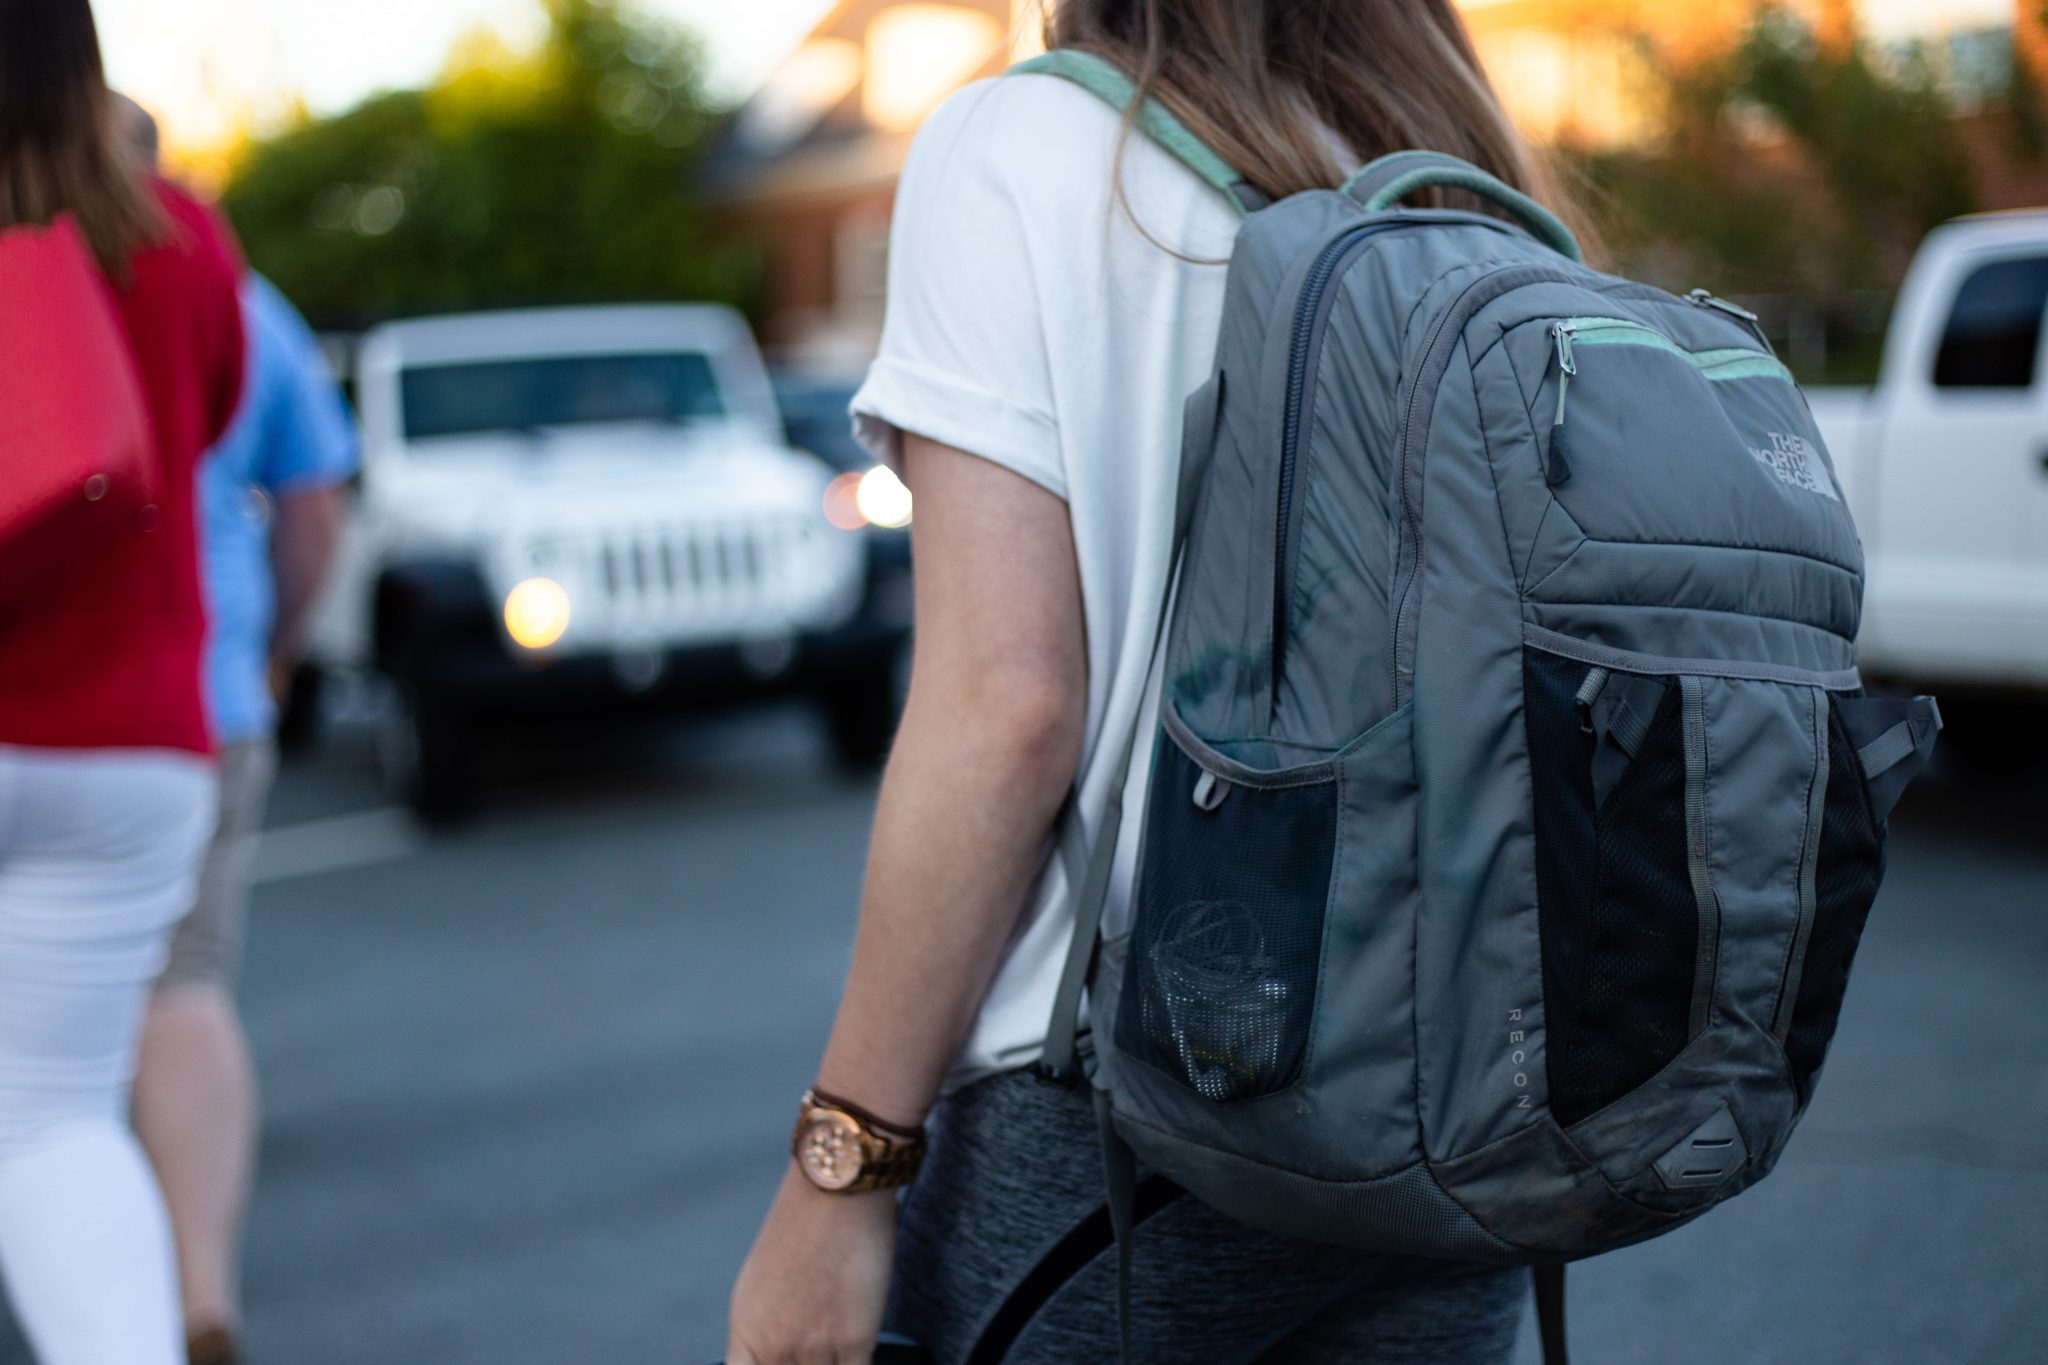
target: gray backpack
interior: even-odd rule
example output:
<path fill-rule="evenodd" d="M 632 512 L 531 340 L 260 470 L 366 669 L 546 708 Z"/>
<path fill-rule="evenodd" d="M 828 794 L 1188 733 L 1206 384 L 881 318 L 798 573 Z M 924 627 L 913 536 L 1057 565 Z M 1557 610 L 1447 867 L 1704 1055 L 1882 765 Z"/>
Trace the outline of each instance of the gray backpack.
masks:
<path fill-rule="evenodd" d="M 1421 151 L 1381 159 L 1340 192 L 1306 192 L 1271 206 L 1155 104 L 1135 122 L 1248 212 L 1234 249 L 1213 378 L 1187 403 L 1175 594 L 1163 617 L 1163 695 L 1129 936 L 1097 939 L 1121 813 L 1113 803 L 1089 850 L 1073 820 L 1062 835 L 1079 922 L 1043 1065 L 1053 1077 L 1090 1076 L 1110 1135 L 1112 1213 L 1128 1228 L 1135 1161 L 1230 1216 L 1280 1234 L 1392 1253 L 1551 1268 L 1683 1225 L 1769 1172 L 1812 1094 L 1885 861 L 1886 815 L 1941 728 L 1933 700 L 1866 697 L 1855 666 L 1864 559 L 1804 396 L 1745 311 L 1701 292 L 1685 298 L 1590 270 L 1554 215 L 1465 162 Z M 1102 60 L 1061 51 L 1020 68 L 1068 77 L 1127 109 L 1132 85 Z M 1398 206 L 1430 186 L 1473 192 L 1514 218 Z M 1548 1349 L 1561 1355 L 1561 1272 L 1538 1273 Z M 1092 1068 L 1076 1052 L 1082 991 L 1090 996 Z"/>

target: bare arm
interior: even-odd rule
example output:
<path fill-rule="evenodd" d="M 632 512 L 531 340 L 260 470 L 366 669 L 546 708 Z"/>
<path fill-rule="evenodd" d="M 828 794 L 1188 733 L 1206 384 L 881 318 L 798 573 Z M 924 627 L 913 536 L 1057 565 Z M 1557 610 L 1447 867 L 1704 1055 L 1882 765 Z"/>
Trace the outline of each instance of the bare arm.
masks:
<path fill-rule="evenodd" d="M 900 1123 L 921 1121 L 967 1032 L 1045 856 L 1049 833 L 1079 764 L 1086 695 L 1086 651 L 1075 553 L 1065 503 L 997 465 L 913 438 L 906 463 L 919 502 L 916 529 L 918 627 L 911 690 L 902 730 L 884 783 L 872 841 L 853 969 L 819 1079 L 823 1086 Z"/>
<path fill-rule="evenodd" d="M 1059 808 L 1078 768 L 1085 714 L 1087 652 L 1075 553 L 1065 503 L 1013 473 L 964 453 L 911 437 L 906 444 L 907 476 L 916 496 L 917 632 L 910 699 L 879 799 L 852 970 L 820 1075 L 820 1085 L 900 1124 L 922 1121 L 978 1009 L 1044 859 Z M 890 1195 L 833 1196 L 816 1193 L 792 1167 L 734 1294 L 731 1361 L 864 1361 L 874 1342 L 887 1285 L 894 1203 Z"/>
<path fill-rule="evenodd" d="M 273 666 L 295 662 L 303 646 L 307 620 L 331 563 L 342 525 L 346 493 L 340 486 L 281 495 L 275 501 L 271 538 L 271 562 L 276 591 L 276 613 L 271 646 Z"/>

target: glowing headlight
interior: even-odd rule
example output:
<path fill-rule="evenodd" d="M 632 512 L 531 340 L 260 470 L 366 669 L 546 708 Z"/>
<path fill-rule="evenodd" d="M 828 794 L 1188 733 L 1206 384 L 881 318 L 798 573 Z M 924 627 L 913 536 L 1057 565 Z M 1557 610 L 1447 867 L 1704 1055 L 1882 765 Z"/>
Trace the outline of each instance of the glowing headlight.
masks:
<path fill-rule="evenodd" d="M 910 524 L 913 512 L 911 492 L 891 468 L 879 465 L 861 475 L 856 490 L 855 501 L 860 513 L 870 524 L 889 529 L 898 529 Z"/>
<path fill-rule="evenodd" d="M 530 650 L 540 650 L 552 646 L 562 638 L 569 624 L 571 611 L 567 591 L 558 583 L 543 576 L 524 580 L 512 588 L 505 600 L 503 614 L 507 633 L 517 645 Z"/>
<path fill-rule="evenodd" d="M 894 471 L 885 466 L 875 466 L 865 471 L 843 473 L 832 480 L 824 495 L 824 515 L 832 525 L 842 530 L 856 531 L 872 526 L 888 529 L 898 529 L 908 525 L 912 518 L 912 495 Z"/>
<path fill-rule="evenodd" d="M 832 526 L 845 531 L 858 531 L 865 528 L 867 521 L 858 504 L 858 491 L 863 475 L 849 472 L 836 476 L 827 487 L 823 501 L 824 516 Z"/>

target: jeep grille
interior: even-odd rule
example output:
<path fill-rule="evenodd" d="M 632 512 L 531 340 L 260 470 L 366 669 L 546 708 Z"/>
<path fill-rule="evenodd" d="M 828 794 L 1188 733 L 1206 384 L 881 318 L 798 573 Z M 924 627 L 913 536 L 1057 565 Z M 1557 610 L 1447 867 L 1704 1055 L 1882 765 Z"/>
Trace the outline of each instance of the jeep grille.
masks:
<path fill-rule="evenodd" d="M 786 516 L 742 523 L 615 529 L 585 537 L 551 539 L 534 550 L 535 566 L 556 565 L 582 618 L 572 633 L 591 644 L 599 635 L 613 640 L 671 641 L 825 625 L 846 614 L 859 587 L 858 548 L 854 539 L 813 520 Z"/>

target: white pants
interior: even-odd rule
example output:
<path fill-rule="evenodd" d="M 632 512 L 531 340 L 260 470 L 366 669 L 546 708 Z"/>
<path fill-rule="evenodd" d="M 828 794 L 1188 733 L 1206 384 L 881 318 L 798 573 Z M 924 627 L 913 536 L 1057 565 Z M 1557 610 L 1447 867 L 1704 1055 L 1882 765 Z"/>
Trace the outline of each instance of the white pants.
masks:
<path fill-rule="evenodd" d="M 184 1358 L 174 1252 L 161 1194 L 128 1125 L 127 1108 L 141 1011 L 173 925 L 190 905 L 198 860 L 216 815 L 213 766 L 194 756 L 164 751 L 57 751 L 0 747 L 0 1269 L 22 1327 L 42 1365 L 180 1365 Z"/>

